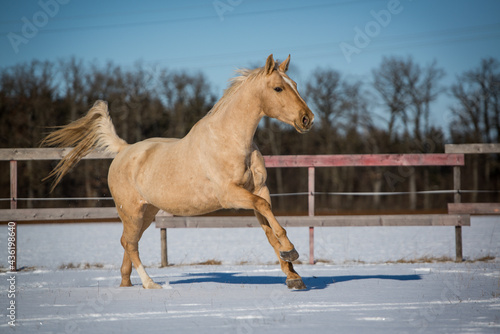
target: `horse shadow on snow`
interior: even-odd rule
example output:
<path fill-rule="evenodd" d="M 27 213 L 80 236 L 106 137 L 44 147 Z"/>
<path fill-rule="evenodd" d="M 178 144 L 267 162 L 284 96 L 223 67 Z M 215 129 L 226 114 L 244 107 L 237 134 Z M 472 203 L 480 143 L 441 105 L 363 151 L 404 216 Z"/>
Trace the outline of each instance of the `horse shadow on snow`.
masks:
<path fill-rule="evenodd" d="M 280 276 L 247 276 L 243 273 L 235 272 L 230 273 L 226 272 L 210 272 L 206 273 L 191 273 L 185 274 L 183 278 L 173 279 L 168 283 L 172 285 L 180 284 L 211 283 L 261 285 L 277 284 L 281 285 L 285 284 L 286 277 Z M 332 276 L 311 276 L 302 278 L 307 287 L 307 290 L 319 290 L 324 289 L 333 284 L 359 280 L 375 279 L 382 280 L 412 281 L 422 279 L 420 275 L 414 274 L 408 275 L 354 275 Z"/>

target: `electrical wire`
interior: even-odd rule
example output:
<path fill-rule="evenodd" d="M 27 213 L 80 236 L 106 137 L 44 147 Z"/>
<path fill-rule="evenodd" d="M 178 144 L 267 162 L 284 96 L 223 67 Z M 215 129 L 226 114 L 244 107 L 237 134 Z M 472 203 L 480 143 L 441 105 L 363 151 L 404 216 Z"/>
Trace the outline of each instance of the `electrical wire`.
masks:
<path fill-rule="evenodd" d="M 107 24 L 103 24 L 90 26 L 70 27 L 46 29 L 39 31 L 39 34 L 57 33 L 75 31 L 79 31 L 100 29 L 127 28 L 132 27 L 152 25 L 174 23 L 180 23 L 204 20 L 218 18 L 214 10 L 214 13 L 207 15 L 203 15 L 192 17 L 180 17 L 156 20 L 147 20 L 134 22 L 130 22 Z M 241 17 L 266 14 L 286 13 L 287 12 L 300 11 L 345 5 L 349 5 L 353 3 L 371 2 L 368 0 L 361 0 L 357 1 L 347 1 L 331 2 L 312 5 L 307 5 L 285 8 L 282 7 L 278 10 L 274 8 L 238 13 L 231 13 L 231 17 Z M 9 32 L 5 32 L 0 32 L 0 34 L 8 34 Z M 10 20 L 3 22 L 11 22 Z"/>
<path fill-rule="evenodd" d="M 473 193 L 500 193 L 500 191 L 492 190 L 430 190 L 426 191 L 404 192 L 311 192 L 300 192 L 290 193 L 270 194 L 271 197 L 299 196 L 320 195 L 347 196 L 390 196 L 399 195 L 422 194 L 453 194 L 460 193 L 458 194 Z M 113 197 L 64 197 L 60 198 L 14 198 L 15 201 L 69 201 L 90 200 L 94 200 L 98 201 L 103 200 L 113 200 Z M 8 201 L 13 200 L 12 198 L 0 198 L 0 201 Z"/>

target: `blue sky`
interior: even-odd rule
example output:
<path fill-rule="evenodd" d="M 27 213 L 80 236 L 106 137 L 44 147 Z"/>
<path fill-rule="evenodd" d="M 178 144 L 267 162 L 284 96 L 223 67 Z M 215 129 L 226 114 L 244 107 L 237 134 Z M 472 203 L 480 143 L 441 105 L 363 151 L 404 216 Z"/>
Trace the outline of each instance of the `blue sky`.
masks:
<path fill-rule="evenodd" d="M 203 71 L 219 96 L 236 68 L 262 64 L 271 52 L 280 60 L 292 54 L 293 76 L 300 86 L 317 67 L 328 67 L 338 70 L 348 78 L 372 82 L 371 70 L 377 67 L 384 56 L 412 56 L 417 63 L 425 65 L 434 60 L 447 72 L 441 83 L 446 86 L 455 81 L 456 76 L 464 71 L 477 67 L 482 58 L 493 57 L 500 59 L 500 0 L 386 0 L 382 1 L 342 0 L 275 1 L 257 0 L 208 0 L 174 1 L 146 0 L 141 1 L 113 0 L 54 0 L 24 1 L 2 0 L 0 16 L 0 68 L 36 59 L 53 61 L 73 56 L 103 64 L 109 60 L 128 68 L 140 59 L 153 70 L 158 65 L 174 70 Z M 442 96 L 434 107 L 435 112 L 444 113 L 451 102 L 448 96 Z M 340 45 L 350 45 L 358 50 L 346 57 Z"/>

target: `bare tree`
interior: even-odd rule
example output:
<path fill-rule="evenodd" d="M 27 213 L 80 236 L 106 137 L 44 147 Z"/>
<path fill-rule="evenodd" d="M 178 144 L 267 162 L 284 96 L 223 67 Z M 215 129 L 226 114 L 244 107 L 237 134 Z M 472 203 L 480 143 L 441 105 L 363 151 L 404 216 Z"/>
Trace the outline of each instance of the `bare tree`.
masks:
<path fill-rule="evenodd" d="M 66 122 L 74 120 L 79 117 L 80 113 L 84 111 L 89 103 L 86 99 L 87 87 L 85 79 L 86 79 L 86 69 L 82 61 L 73 57 L 66 61 L 63 60 L 59 61 L 59 66 L 58 70 L 62 73 L 61 90 L 62 88 L 61 95 L 65 97 L 66 102 L 69 107 L 68 119 Z"/>
<path fill-rule="evenodd" d="M 430 108 L 430 104 L 436 99 L 439 94 L 443 92 L 443 88 L 439 86 L 439 82 L 444 76 L 444 70 L 437 67 L 437 62 L 433 62 L 425 68 L 421 68 L 418 64 L 414 64 L 410 57 L 406 64 L 404 73 L 407 85 L 407 93 L 409 97 L 410 104 L 409 106 L 413 114 L 413 119 L 414 137 L 419 143 L 423 142 L 424 138 L 429 135 L 431 127 L 429 122 Z"/>
<path fill-rule="evenodd" d="M 29 63 L 17 65 L 2 71 L 0 83 L 2 92 L 0 120 L 2 137 L 2 144 L 8 147 L 14 143 L 19 147 L 36 147 L 42 138 L 45 130 L 44 126 L 54 113 L 54 106 L 52 102 L 56 96 L 56 90 L 54 82 L 54 65 L 49 62 L 41 62 L 36 60 Z M 28 161 L 25 168 L 20 169 L 20 177 L 28 182 L 23 185 L 25 197 L 32 198 L 39 193 L 37 174 L 34 162 Z M 27 202 L 28 207 L 32 207 L 32 201 Z"/>
<path fill-rule="evenodd" d="M 373 85 L 375 89 L 381 97 L 385 106 L 389 113 L 388 130 L 390 136 L 393 136 L 398 119 L 402 122 L 405 134 L 410 134 L 410 126 L 413 130 L 413 139 L 422 142 L 424 137 L 429 133 L 430 129 L 429 121 L 430 105 L 438 96 L 444 90 L 439 86 L 439 82 L 444 76 L 444 71 L 438 67 L 435 61 L 426 67 L 422 67 L 414 62 L 411 56 L 405 59 L 394 57 L 389 58 L 384 58 L 379 68 L 372 72 L 374 80 Z"/>
<path fill-rule="evenodd" d="M 453 120 L 450 124 L 450 131 L 453 141 L 457 143 L 466 142 L 482 143 L 481 142 L 491 143 L 494 137 L 498 143 L 500 139 L 500 109 L 499 105 L 500 91 L 500 64 L 497 59 L 489 58 L 482 60 L 479 66 L 473 70 L 467 71 L 457 77 L 457 82 L 451 88 L 451 92 L 456 102 L 451 108 Z M 491 157 L 481 157 L 477 155 L 472 155 L 472 185 L 473 189 L 479 189 L 479 168 L 481 164 L 484 167 L 486 178 L 489 184 Z M 473 193 L 472 197 L 472 201 L 477 201 L 478 193 Z M 481 159 L 484 163 L 479 163 Z"/>
<path fill-rule="evenodd" d="M 402 122 L 407 133 L 408 131 L 408 117 L 406 111 L 409 102 L 407 97 L 405 84 L 402 76 L 403 68 L 401 61 L 395 58 L 384 58 L 379 68 L 372 71 L 372 74 L 374 79 L 373 86 L 380 95 L 389 113 L 388 128 L 389 139 L 393 136 L 398 119 L 402 120 Z"/>
<path fill-rule="evenodd" d="M 381 97 L 386 109 L 389 113 L 388 130 L 390 141 L 397 132 L 396 123 L 399 119 L 404 127 L 404 136 L 406 140 L 405 150 L 420 150 L 427 138 L 432 134 L 429 118 L 430 112 L 430 105 L 443 90 L 439 85 L 439 81 L 444 77 L 444 71 L 434 62 L 424 68 L 415 63 L 411 57 L 405 59 L 392 57 L 384 58 L 379 68 L 372 72 L 374 80 L 373 85 Z M 410 208 L 414 210 L 417 204 L 416 192 L 416 176 L 414 172 L 408 178 L 410 195 Z M 428 176 L 424 181 L 424 186 L 428 188 Z"/>
<path fill-rule="evenodd" d="M 334 153 L 334 139 L 337 133 L 337 128 L 342 125 L 342 98 L 341 100 L 342 93 L 341 74 L 335 70 L 329 69 L 316 69 L 313 73 L 310 80 L 307 82 L 305 96 L 311 103 L 316 115 L 316 127 L 320 128 L 316 131 L 320 134 L 324 141 L 323 147 L 321 147 L 321 151 L 331 154 Z"/>
<path fill-rule="evenodd" d="M 320 69 L 316 69 L 306 85 L 306 91 L 305 95 L 316 114 L 319 129 L 314 130 L 319 144 L 315 152 L 328 154 L 343 153 L 354 153 L 360 150 L 366 151 L 367 143 L 362 137 L 373 124 L 368 110 L 369 100 L 361 82 L 351 82 L 343 78 L 340 73 L 333 69 Z M 343 169 L 331 168 L 328 174 L 324 174 L 325 180 L 324 185 L 336 190 L 352 192 L 358 181 L 353 169 Z M 341 203 L 340 197 L 334 197 L 331 204 L 335 207 L 339 207 Z M 352 195 L 347 201 L 342 202 L 343 206 L 348 205 L 353 201 Z"/>
<path fill-rule="evenodd" d="M 215 102 L 215 98 L 211 92 L 210 87 L 204 75 L 200 73 L 191 75 L 184 71 L 180 72 L 171 72 L 163 71 L 160 77 L 160 81 L 162 85 L 160 89 L 161 95 L 161 99 L 164 101 L 170 122 L 167 137 L 183 137 L 196 122 L 208 112 Z"/>
<path fill-rule="evenodd" d="M 457 82 L 451 88 L 451 92 L 456 102 L 451 108 L 453 118 L 450 129 L 455 142 L 492 142 L 493 138 L 500 139 L 500 118 L 499 109 L 500 87 L 500 64 L 497 59 L 489 58 L 482 60 L 478 68 L 465 72 L 457 77 Z"/>
<path fill-rule="evenodd" d="M 171 71 L 146 63 L 138 63 L 128 68 L 112 63 L 86 63 L 76 58 L 53 62 L 38 61 L 0 68 L 0 145 L 4 147 L 36 147 L 49 127 L 64 124 L 81 116 L 97 98 L 109 101 L 112 118 L 121 136 L 131 143 L 149 137 L 181 137 L 209 110 L 215 101 L 210 85 L 202 74 L 183 71 Z M 307 136 L 299 136 L 295 131 L 270 120 L 264 120 L 256 138 L 264 154 L 320 154 L 404 152 L 436 152 L 443 134 L 438 125 L 433 127 L 430 119 L 432 103 L 442 90 L 438 83 L 444 74 L 435 63 L 421 67 L 410 58 L 386 58 L 373 73 L 373 93 L 367 93 L 367 84 L 346 79 L 340 72 L 330 69 L 317 69 L 306 83 L 304 95 L 316 115 L 316 124 Z M 450 90 L 455 102 L 451 108 L 452 116 L 450 131 L 453 142 L 500 142 L 500 65 L 496 59 L 485 59 L 475 68 L 460 75 Z M 414 190 L 419 186 L 429 188 L 428 180 L 442 188 L 449 186 L 442 170 L 427 169 L 396 179 L 394 185 L 389 185 L 384 173 L 391 170 L 380 168 L 359 169 L 351 168 L 316 169 L 318 181 L 317 191 L 383 191 L 389 186 Z M 107 190 L 104 161 L 90 161 L 82 166 L 82 172 L 69 175 L 62 186 L 55 191 L 54 197 L 77 196 L 84 190 L 88 196 L 106 196 Z M 405 198 L 388 197 L 354 198 L 318 196 L 318 206 L 347 210 L 365 209 L 370 205 L 376 209 L 381 203 L 395 209 L 408 208 Z M 39 183 L 45 171 L 40 162 L 19 164 L 20 193 L 27 197 L 42 197 L 47 195 L 47 185 Z M 498 182 L 492 177 L 489 183 L 488 175 L 498 175 L 498 156 L 486 156 L 465 165 L 475 168 L 465 182 L 476 190 L 478 185 L 498 189 Z M 307 180 L 302 171 L 294 169 L 268 170 L 277 176 L 268 178 L 275 192 L 296 192 L 307 188 Z M 374 94 L 379 98 L 387 114 L 387 124 L 380 128 L 372 119 L 370 112 L 375 104 Z M 306 204 L 302 197 L 286 197 L 279 205 L 281 210 L 305 210 Z M 8 197 L 8 176 L 4 173 L 0 178 L 0 197 Z M 428 197 L 424 199 L 424 207 L 437 206 L 436 202 Z M 485 170 L 486 180 L 478 172 L 481 167 Z M 411 208 L 417 204 L 412 198 Z"/>

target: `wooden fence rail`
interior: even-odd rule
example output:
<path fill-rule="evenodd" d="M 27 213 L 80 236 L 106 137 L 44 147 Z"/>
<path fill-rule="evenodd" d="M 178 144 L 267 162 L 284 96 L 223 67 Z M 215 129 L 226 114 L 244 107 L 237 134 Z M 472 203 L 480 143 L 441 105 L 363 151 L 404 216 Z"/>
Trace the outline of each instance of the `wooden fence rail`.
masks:
<path fill-rule="evenodd" d="M 452 154 L 473 154 L 500 153 L 500 143 L 490 144 L 449 144 L 445 145 L 445 153 Z M 476 214 L 476 209 L 480 203 L 474 203 L 466 208 L 464 206 L 460 206 L 461 200 L 461 195 L 459 191 L 461 188 L 461 166 L 453 166 L 453 178 L 454 190 L 458 190 L 454 195 L 454 201 L 453 206 L 449 206 L 449 213 L 454 213 L 458 208 L 462 207 L 461 213 Z M 460 244 L 460 249 L 456 246 L 456 261 L 463 261 L 461 246 L 462 240 L 462 226 L 455 226 L 455 235 L 456 245 Z M 490 204 L 489 208 L 492 215 L 495 211 L 491 211 L 492 208 Z M 498 208 L 500 204 L 496 203 L 494 204 Z"/>
<path fill-rule="evenodd" d="M 353 155 L 312 155 L 290 156 L 264 156 L 266 167 L 271 168 L 283 167 L 298 168 L 308 168 L 308 216 L 296 217 L 281 216 L 277 218 L 285 226 L 309 226 L 309 263 L 314 263 L 314 227 L 321 226 L 455 226 L 456 236 L 456 247 L 457 261 L 462 261 L 462 249 L 461 226 L 470 225 L 470 215 L 465 213 L 438 215 L 397 215 L 375 216 L 314 216 L 315 168 L 322 167 L 417 166 L 449 166 L 454 168 L 455 189 L 460 189 L 460 167 L 464 165 L 464 153 L 446 153 L 444 154 L 375 154 Z M 11 183 L 11 210 L 0 210 L 0 222 L 9 222 L 9 229 L 13 225 L 17 237 L 16 222 L 31 221 L 95 221 L 119 218 L 115 208 L 80 208 L 58 209 L 17 209 L 17 161 L 36 160 L 59 160 L 69 152 L 70 148 L 46 148 L 42 149 L 0 149 L 0 161 L 10 161 Z M 257 220 L 253 217 L 173 217 L 164 212 L 156 216 L 156 227 L 161 229 L 162 251 L 162 266 L 167 264 L 166 228 L 193 227 L 259 227 Z M 94 151 L 84 159 L 112 159 L 115 155 Z M 17 270 L 17 263 L 13 262 L 12 270 Z M 460 204 L 460 197 L 455 196 L 455 202 Z M 17 247 L 17 239 L 14 246 Z"/>

